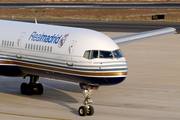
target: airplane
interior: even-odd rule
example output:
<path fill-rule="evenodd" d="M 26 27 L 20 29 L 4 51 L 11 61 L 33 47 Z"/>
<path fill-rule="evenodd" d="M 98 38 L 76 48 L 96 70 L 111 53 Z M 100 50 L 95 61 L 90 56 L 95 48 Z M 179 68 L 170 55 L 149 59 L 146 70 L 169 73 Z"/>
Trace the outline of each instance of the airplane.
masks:
<path fill-rule="evenodd" d="M 4 76 L 13 77 L 24 77 L 22 78 L 30 77 L 29 83 L 22 83 L 20 87 L 21 93 L 25 95 L 34 95 L 32 94 L 43 95 L 43 85 L 37 82 L 40 77 L 59 79 L 72 82 L 79 83 L 80 87 L 83 91 L 83 94 L 85 98 L 84 105 L 79 107 L 78 112 L 80 116 L 90 116 L 94 114 L 94 109 L 91 105 L 93 102 L 91 98 L 92 92 L 93 90 L 97 90 L 99 86 L 108 85 L 112 85 L 120 83 L 124 81 L 127 75 L 128 69 L 126 60 L 123 54 L 118 45 L 120 45 L 163 35 L 176 33 L 176 29 L 172 27 L 155 30 L 127 35 L 113 37 L 111 38 L 99 32 L 93 30 L 81 28 L 69 27 L 50 25 L 39 24 L 31 23 L 4 20 L 0 20 L 0 52 L 1 56 L 0 61 L 0 75 Z"/>

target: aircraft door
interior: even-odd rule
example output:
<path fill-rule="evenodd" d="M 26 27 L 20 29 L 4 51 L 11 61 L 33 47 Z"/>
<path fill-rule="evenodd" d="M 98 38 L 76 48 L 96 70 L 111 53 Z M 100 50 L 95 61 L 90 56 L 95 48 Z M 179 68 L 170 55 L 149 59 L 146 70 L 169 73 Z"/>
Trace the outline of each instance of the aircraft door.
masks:
<path fill-rule="evenodd" d="M 73 41 L 75 40 L 71 41 L 67 51 L 67 60 L 66 64 L 69 66 L 73 66 L 72 57 L 75 46 L 77 42 L 78 41 Z"/>
<path fill-rule="evenodd" d="M 17 52 L 16 57 L 18 58 L 22 58 L 21 51 L 20 52 L 21 46 L 21 45 L 23 38 L 25 34 L 25 32 L 22 32 L 19 36 L 17 40 Z"/>

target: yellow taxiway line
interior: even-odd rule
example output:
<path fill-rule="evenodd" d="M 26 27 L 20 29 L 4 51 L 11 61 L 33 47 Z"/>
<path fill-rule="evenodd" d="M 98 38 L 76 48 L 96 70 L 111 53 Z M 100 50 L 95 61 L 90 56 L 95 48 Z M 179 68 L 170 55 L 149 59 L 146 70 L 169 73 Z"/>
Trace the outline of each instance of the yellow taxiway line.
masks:
<path fill-rule="evenodd" d="M 55 118 L 49 117 L 38 116 L 28 115 L 18 114 L 12 113 L 0 112 L 0 114 L 10 115 L 19 116 L 25 117 L 38 118 L 46 119 L 57 120 L 70 120 L 68 119 Z"/>

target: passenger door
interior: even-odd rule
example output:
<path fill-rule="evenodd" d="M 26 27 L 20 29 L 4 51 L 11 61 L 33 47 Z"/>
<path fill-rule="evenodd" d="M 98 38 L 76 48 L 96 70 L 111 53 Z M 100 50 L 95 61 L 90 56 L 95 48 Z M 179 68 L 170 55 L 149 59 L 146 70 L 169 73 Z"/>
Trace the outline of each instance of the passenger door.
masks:
<path fill-rule="evenodd" d="M 67 60 L 66 64 L 69 66 L 73 66 L 72 58 L 74 49 L 77 42 L 78 41 L 72 40 L 74 41 L 71 41 L 67 51 L 68 51 L 67 54 Z"/>
<path fill-rule="evenodd" d="M 23 38 L 25 34 L 25 32 L 22 32 L 19 36 L 17 40 L 17 46 L 16 44 L 17 48 L 16 57 L 18 58 L 22 58 L 21 51 L 21 45 Z"/>

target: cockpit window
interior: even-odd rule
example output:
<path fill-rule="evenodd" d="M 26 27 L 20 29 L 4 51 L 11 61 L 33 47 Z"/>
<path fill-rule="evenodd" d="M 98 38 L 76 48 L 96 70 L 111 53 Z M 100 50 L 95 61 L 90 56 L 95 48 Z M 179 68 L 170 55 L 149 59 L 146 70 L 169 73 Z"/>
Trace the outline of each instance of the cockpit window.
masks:
<path fill-rule="evenodd" d="M 124 56 L 121 50 L 119 49 L 117 50 L 112 51 L 108 51 L 94 50 L 89 50 L 85 51 L 84 55 L 83 56 L 83 57 L 88 59 L 101 58 L 117 58 L 124 57 Z"/>
<path fill-rule="evenodd" d="M 98 58 L 98 50 L 92 50 L 91 53 L 91 59 L 96 58 Z"/>
<path fill-rule="evenodd" d="M 86 50 L 83 57 L 89 59 L 90 57 L 90 50 L 87 51 Z"/>
<path fill-rule="evenodd" d="M 121 49 L 113 51 L 114 57 L 117 58 L 123 57 L 123 55 L 121 51 L 119 50 Z"/>
<path fill-rule="evenodd" d="M 118 49 L 118 50 L 122 56 L 123 58 L 124 56 L 124 55 L 120 49 Z"/>
<path fill-rule="evenodd" d="M 100 58 L 113 58 L 113 56 L 111 52 L 112 51 L 100 51 Z"/>

